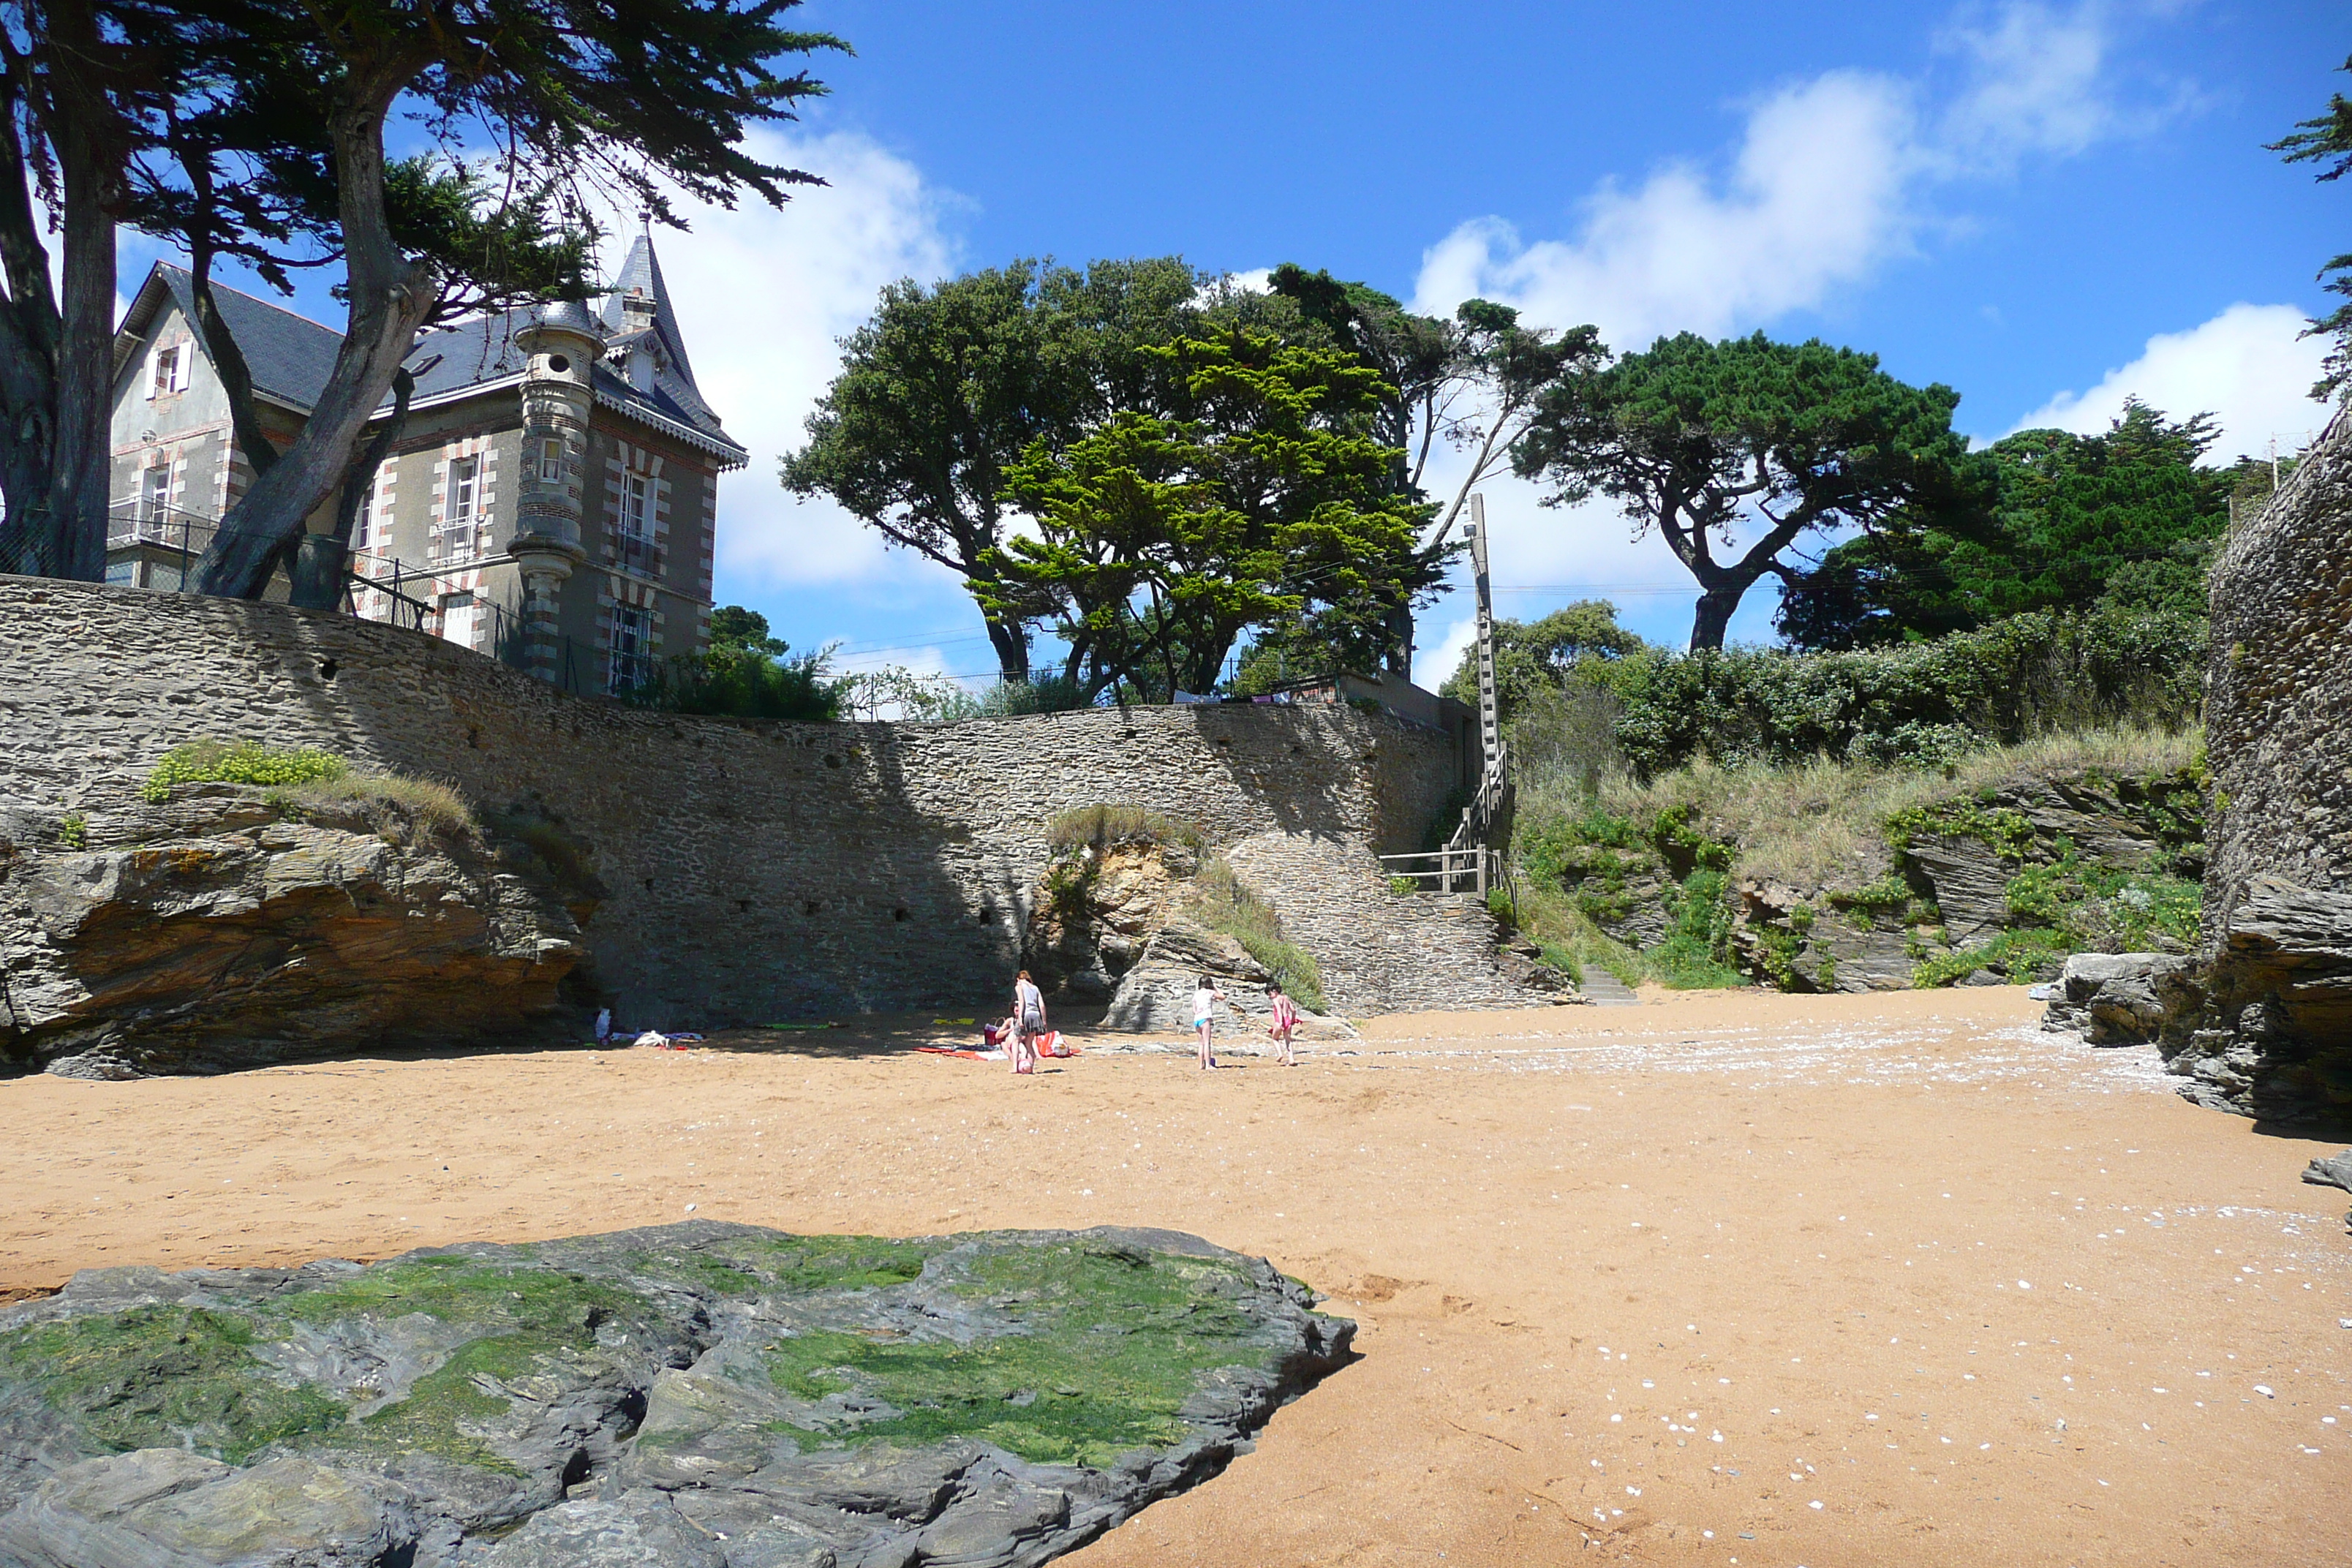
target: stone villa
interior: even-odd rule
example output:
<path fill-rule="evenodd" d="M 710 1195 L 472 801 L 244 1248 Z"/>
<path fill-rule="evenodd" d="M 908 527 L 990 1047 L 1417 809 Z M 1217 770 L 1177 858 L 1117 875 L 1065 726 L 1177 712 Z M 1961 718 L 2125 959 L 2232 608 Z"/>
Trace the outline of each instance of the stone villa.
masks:
<path fill-rule="evenodd" d="M 718 475 L 749 460 L 699 393 L 649 234 L 636 239 L 612 292 L 586 306 L 566 302 L 495 313 L 424 334 L 407 363 L 417 381 L 409 416 L 353 529 L 354 578 L 346 603 L 359 616 L 418 626 L 581 692 L 627 689 L 664 658 L 703 647 L 712 584 Z M 226 398 L 194 322 L 187 271 L 158 264 L 142 283 L 116 339 L 107 581 L 153 589 L 177 590 L 253 473 L 233 439 Z M 221 311 L 249 363 L 264 423 L 275 440 L 290 441 L 331 372 L 341 334 L 259 299 L 215 286 Z M 331 529 L 331 503 L 310 520 L 314 532 Z"/>

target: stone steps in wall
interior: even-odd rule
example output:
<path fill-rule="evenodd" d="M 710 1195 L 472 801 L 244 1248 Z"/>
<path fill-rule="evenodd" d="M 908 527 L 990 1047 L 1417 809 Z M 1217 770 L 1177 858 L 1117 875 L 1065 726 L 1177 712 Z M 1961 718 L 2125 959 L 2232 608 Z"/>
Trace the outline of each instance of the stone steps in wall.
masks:
<path fill-rule="evenodd" d="M 1496 961 L 1497 924 L 1476 895 L 1392 894 L 1373 852 L 1360 842 L 1272 831 L 1245 838 L 1225 853 L 1237 874 L 1259 891 L 1280 917 L 1286 937 L 1317 958 L 1329 1009 L 1351 1016 L 1390 1012 L 1519 1007 L 1549 1005 L 1560 998 L 1522 987 L 1505 976 Z"/>

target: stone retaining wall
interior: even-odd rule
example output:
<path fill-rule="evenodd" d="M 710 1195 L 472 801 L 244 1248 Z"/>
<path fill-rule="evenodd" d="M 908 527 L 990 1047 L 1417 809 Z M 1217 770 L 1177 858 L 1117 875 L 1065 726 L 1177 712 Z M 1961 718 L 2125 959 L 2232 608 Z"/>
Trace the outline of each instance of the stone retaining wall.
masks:
<path fill-rule="evenodd" d="M 2166 1052 L 2192 1082 L 2184 1092 L 2206 1104 L 2282 1120 L 2352 1119 L 2352 420 L 2339 412 L 2276 497 L 2234 526 L 2210 572 L 2211 633 L 2206 721 L 2215 809 L 2203 900 L 2206 963 L 2201 1004 L 2167 1030 Z"/>
<path fill-rule="evenodd" d="M 49 818 L 82 816 L 94 846 L 166 749 L 203 737 L 329 748 L 359 764 L 444 779 L 485 807 L 533 801 L 593 847 L 595 869 L 612 893 L 587 930 L 590 975 L 626 1026 L 718 1026 L 866 1009 L 977 1005 L 1008 984 L 1054 815 L 1094 803 L 1137 803 L 1200 821 L 1216 847 L 1274 833 L 1371 853 L 1414 849 L 1459 773 L 1452 742 L 1443 733 L 1354 709 L 1223 706 L 1108 710 L 938 725 L 794 723 L 688 718 L 573 698 L 428 635 L 286 606 L 0 576 L 0 799 Z"/>

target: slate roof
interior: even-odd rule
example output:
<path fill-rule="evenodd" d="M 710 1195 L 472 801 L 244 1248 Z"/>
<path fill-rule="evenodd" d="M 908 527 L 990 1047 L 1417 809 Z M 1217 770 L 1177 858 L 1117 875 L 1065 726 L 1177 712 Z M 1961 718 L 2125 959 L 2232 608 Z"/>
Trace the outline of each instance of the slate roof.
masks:
<path fill-rule="evenodd" d="M 654 300 L 653 324 L 647 332 L 608 337 L 608 347 L 625 347 L 640 337 L 652 337 L 661 350 L 650 387 L 640 389 L 609 359 L 595 365 L 592 380 L 599 404 L 713 447 L 726 468 L 748 462 L 748 451 L 731 438 L 696 385 L 649 236 L 639 236 L 624 265 L 615 292 L 606 298 L 600 317 L 609 333 L 621 319 L 620 299 L 631 289 L 643 289 Z M 245 354 L 257 391 L 304 412 L 313 405 L 331 374 L 342 334 L 278 306 L 215 283 L 213 291 L 223 318 Z M 405 362 L 415 374 L 415 405 L 441 399 L 517 377 L 526 365 L 513 336 L 530 324 L 540 308 L 534 305 L 492 313 L 424 333 Z M 116 336 L 117 373 L 143 340 L 167 300 L 193 319 L 193 280 L 184 268 L 157 263 L 151 270 Z"/>

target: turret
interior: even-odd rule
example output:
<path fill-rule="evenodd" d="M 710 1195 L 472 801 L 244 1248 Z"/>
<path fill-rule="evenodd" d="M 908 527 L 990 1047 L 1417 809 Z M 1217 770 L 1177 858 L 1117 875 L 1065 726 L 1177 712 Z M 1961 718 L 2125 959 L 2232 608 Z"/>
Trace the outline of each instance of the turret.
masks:
<path fill-rule="evenodd" d="M 551 680 L 557 669 L 557 609 L 562 584 L 585 555 L 582 537 L 586 447 L 593 397 L 593 372 L 604 348 L 604 331 L 581 302 L 568 300 L 547 303 L 516 336 L 516 346 L 528 357 L 521 387 L 522 453 L 517 529 L 509 549 L 523 576 L 531 672 Z"/>

